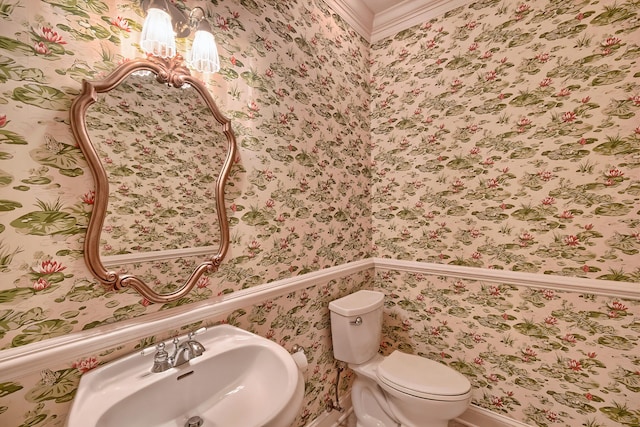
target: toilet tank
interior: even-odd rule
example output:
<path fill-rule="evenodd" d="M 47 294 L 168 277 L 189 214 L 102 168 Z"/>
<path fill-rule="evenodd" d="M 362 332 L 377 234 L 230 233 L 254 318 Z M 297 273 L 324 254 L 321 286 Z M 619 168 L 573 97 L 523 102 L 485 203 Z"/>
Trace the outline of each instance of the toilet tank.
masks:
<path fill-rule="evenodd" d="M 329 303 L 333 349 L 335 359 L 352 364 L 361 364 L 375 356 L 379 350 L 382 328 L 384 294 L 380 292 L 367 290 L 361 290 L 344 297 L 334 300 Z"/>

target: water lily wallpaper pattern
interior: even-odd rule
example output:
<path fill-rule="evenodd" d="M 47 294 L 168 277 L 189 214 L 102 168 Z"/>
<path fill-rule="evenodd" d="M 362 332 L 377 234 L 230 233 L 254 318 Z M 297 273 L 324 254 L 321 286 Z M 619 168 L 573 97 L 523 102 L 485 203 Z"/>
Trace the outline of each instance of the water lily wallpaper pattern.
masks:
<path fill-rule="evenodd" d="M 320 0 L 265 1 L 237 0 L 188 1 L 206 9 L 221 52 L 222 70 L 218 75 L 202 76 L 225 115 L 231 118 L 240 149 L 227 192 L 233 241 L 222 268 L 186 298 L 172 304 L 151 304 L 133 293 L 111 293 L 93 281 L 82 260 L 82 243 L 93 201 L 90 173 L 68 127 L 68 109 L 83 80 L 102 78 L 123 60 L 143 56 L 136 46 L 144 16 L 137 1 L 102 1 L 0 0 L 0 272 L 0 349 L 15 349 L 51 338 L 158 313 L 241 289 L 374 256 L 425 262 L 550 275 L 551 286 L 563 276 L 622 283 L 640 283 L 640 172 L 639 72 L 640 6 L 637 1 L 475 1 L 370 45 Z M 327 302 L 365 286 L 386 291 L 384 352 L 398 348 L 435 358 L 463 372 L 474 383 L 474 405 L 531 425 L 638 426 L 640 422 L 639 304 L 636 300 L 464 280 L 390 270 L 357 274 L 245 308 L 222 319 L 206 319 L 205 323 L 229 321 L 288 345 L 296 342 L 312 349 L 304 409 L 295 424 L 301 426 L 323 413 L 333 374 Z M 73 360 L 54 360 L 49 368 L 16 379 L 4 371 L 0 376 L 0 424 L 10 426 L 62 425 L 82 372 L 193 325 L 177 325 L 172 331 Z M 158 275 L 158 286 L 170 288 L 180 275 L 171 264 L 139 266 L 146 276 Z"/>

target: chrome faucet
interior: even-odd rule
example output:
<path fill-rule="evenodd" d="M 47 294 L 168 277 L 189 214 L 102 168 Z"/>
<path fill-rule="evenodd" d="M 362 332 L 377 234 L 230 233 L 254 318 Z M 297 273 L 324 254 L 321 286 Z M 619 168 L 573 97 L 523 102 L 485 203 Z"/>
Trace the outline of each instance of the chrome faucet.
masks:
<path fill-rule="evenodd" d="M 185 363 L 194 358 L 201 356 L 205 349 L 203 345 L 197 341 L 193 339 L 194 334 L 190 333 L 187 340 L 179 345 L 177 345 L 177 339 L 174 339 L 174 343 L 175 347 L 174 354 L 172 357 L 173 366 L 179 366 Z"/>
<path fill-rule="evenodd" d="M 156 373 L 163 372 L 173 367 L 179 366 L 189 361 L 194 358 L 201 356 L 205 350 L 205 347 L 199 342 L 194 339 L 194 337 L 198 331 L 188 334 L 187 340 L 181 343 L 177 337 L 173 339 L 174 350 L 172 355 L 169 355 L 165 348 L 165 343 L 161 342 L 155 347 L 156 351 L 154 357 L 153 365 L 150 372 Z M 142 353 L 143 355 L 148 354 L 145 349 Z"/>

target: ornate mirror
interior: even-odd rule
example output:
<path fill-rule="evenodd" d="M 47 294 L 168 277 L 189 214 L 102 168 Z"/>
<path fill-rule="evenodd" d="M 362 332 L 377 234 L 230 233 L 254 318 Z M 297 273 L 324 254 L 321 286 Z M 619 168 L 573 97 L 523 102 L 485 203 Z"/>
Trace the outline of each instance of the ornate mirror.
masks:
<path fill-rule="evenodd" d="M 124 63 L 102 81 L 84 81 L 81 93 L 73 102 L 70 115 L 72 131 L 86 158 L 95 182 L 94 204 L 84 244 L 84 259 L 91 273 L 103 284 L 111 289 L 133 288 L 149 301 L 162 303 L 176 300 L 184 296 L 206 279 L 203 275 L 217 270 L 229 247 L 229 228 L 225 205 L 225 186 L 236 152 L 235 138 L 228 119 L 222 115 L 206 87 L 190 75 L 180 56 L 167 60 L 151 57 Z"/>

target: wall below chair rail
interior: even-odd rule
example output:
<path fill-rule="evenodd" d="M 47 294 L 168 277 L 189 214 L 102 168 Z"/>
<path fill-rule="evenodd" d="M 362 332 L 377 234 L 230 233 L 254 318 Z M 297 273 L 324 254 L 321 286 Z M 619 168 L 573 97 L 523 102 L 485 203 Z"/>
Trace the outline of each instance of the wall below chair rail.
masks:
<path fill-rule="evenodd" d="M 464 374 L 473 385 L 473 405 L 528 425 L 579 425 L 605 427 L 640 425 L 640 388 L 638 384 L 640 376 L 640 304 L 637 283 L 623 283 L 488 270 L 477 271 L 455 266 L 442 266 L 382 260 L 376 260 L 376 276 L 374 288 L 386 294 L 382 350 L 386 354 L 397 349 L 442 362 Z"/>
<path fill-rule="evenodd" d="M 305 374 L 305 397 L 303 408 L 294 425 L 301 427 L 324 412 L 326 401 L 332 395 L 336 369 L 332 353 L 328 305 L 330 301 L 361 289 L 371 287 L 373 280 L 373 263 L 369 260 L 349 264 L 259 286 L 222 297 L 218 301 L 179 307 L 169 313 L 161 312 L 141 318 L 49 340 L 17 349 L 8 350 L 0 354 L 0 423 L 2 427 L 14 427 L 52 422 L 64 422 L 83 372 L 174 336 L 181 335 L 200 327 L 228 323 L 271 339 L 290 350 L 295 343 L 305 348 L 309 366 Z M 348 393 L 350 386 L 349 375 L 343 375 L 340 384 L 340 393 Z"/>
<path fill-rule="evenodd" d="M 541 425 L 553 419 L 570 424 L 594 421 L 600 426 L 620 426 L 611 408 L 623 407 L 634 416 L 633 405 L 640 397 L 632 382 L 640 360 L 636 355 L 640 330 L 638 284 L 588 280 L 372 258 L 242 290 L 215 300 L 176 308 L 169 313 L 163 312 L 0 352 L 0 385 L 4 391 L 0 400 L 0 425 L 9 427 L 25 425 L 37 418 L 58 422 L 66 416 L 82 372 L 157 342 L 202 326 L 226 322 L 270 338 L 289 349 L 295 344 L 305 346 L 310 364 L 307 374 L 304 408 L 294 425 L 302 426 L 324 417 L 327 400 L 332 399 L 335 364 L 332 355 L 328 302 L 362 288 L 378 288 L 386 293 L 384 352 L 397 348 L 442 361 L 467 375 L 475 387 L 474 402 L 475 408 L 515 422 Z M 348 370 L 342 377 L 340 395 L 349 394 L 351 374 Z"/>

